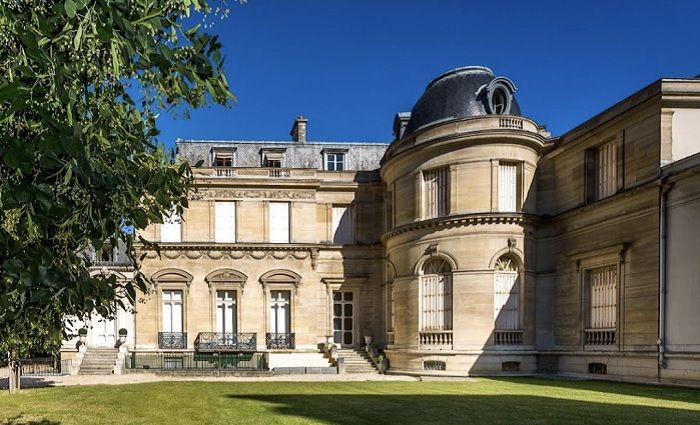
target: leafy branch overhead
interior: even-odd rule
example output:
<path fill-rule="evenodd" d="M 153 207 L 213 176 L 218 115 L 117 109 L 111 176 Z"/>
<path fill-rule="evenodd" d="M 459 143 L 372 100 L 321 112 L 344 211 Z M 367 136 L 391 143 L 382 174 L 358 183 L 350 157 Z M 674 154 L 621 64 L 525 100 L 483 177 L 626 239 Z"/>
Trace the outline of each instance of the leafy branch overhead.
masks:
<path fill-rule="evenodd" d="M 195 108 L 211 103 L 228 104 L 234 100 L 223 72 L 220 41 L 193 23 L 212 11 L 206 0 L 0 0 L 0 225 L 0 350 L 22 353 L 32 350 L 44 350 L 60 341 L 60 333 L 38 339 L 31 324 L 44 323 L 47 316 L 61 327 L 59 317 L 69 314 L 84 317 L 94 311 L 106 316 L 113 314 L 115 294 L 133 303 L 137 289 L 147 290 L 147 280 L 137 271 L 133 282 L 121 283 L 113 276 L 91 276 L 84 266 L 84 252 L 92 245 L 99 253 L 106 240 L 113 247 L 121 239 L 135 268 L 139 264 L 132 254 L 136 236 L 121 229 L 140 229 L 168 214 L 172 205 L 185 206 L 192 175 L 186 163 L 178 163 L 157 144 L 156 114 L 176 107 Z"/>

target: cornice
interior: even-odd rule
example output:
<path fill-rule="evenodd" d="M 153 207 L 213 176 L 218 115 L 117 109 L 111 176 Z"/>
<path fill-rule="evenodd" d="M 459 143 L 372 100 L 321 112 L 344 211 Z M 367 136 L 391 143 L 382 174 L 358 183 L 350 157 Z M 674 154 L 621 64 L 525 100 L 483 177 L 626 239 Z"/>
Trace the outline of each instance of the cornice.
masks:
<path fill-rule="evenodd" d="M 400 226 L 385 233 L 381 238 L 382 242 L 386 243 L 387 240 L 398 235 L 409 232 L 425 229 L 432 229 L 439 230 L 447 228 L 470 226 L 492 224 L 538 224 L 541 220 L 538 216 L 524 213 L 473 213 L 467 214 L 453 215 L 426 220 L 419 221 Z"/>

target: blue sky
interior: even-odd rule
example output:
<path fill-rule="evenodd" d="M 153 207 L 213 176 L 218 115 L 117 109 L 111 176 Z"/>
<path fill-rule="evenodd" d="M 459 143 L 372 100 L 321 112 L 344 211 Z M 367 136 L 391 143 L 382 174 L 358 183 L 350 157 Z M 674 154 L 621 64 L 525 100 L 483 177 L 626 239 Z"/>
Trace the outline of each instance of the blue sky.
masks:
<path fill-rule="evenodd" d="M 227 78 L 238 101 L 232 108 L 210 107 L 192 112 L 188 120 L 179 115 L 161 114 L 158 123 L 161 130 L 160 141 L 172 147 L 176 138 L 195 139 L 287 140 L 294 117 L 301 114 L 309 118 L 309 140 L 390 141 L 393 116 L 398 111 L 409 111 L 432 78 L 447 70 L 466 65 L 488 65 L 495 74 L 511 78 L 519 89 L 516 95 L 523 114 L 546 126 L 555 135 L 562 133 L 661 77 L 692 77 L 700 74 L 700 0 L 653 1 L 649 0 L 565 1 L 487 1 L 301 0 L 250 0 L 244 5 L 230 4 L 231 14 L 208 31 L 217 33 L 225 47 Z"/>

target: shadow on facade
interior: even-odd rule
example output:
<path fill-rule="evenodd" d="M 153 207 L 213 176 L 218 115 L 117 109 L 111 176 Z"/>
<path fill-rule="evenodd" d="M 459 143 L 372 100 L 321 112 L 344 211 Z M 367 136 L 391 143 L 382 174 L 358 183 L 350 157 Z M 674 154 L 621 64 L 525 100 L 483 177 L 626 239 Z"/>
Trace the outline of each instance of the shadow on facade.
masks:
<path fill-rule="evenodd" d="M 375 394 L 357 395 L 261 394 L 257 395 L 228 395 L 234 402 L 250 400 L 273 405 L 273 414 L 305 418 L 340 425 L 354 425 L 362 423 L 402 423 L 421 424 L 467 423 L 475 419 L 479 424 L 497 423 L 601 423 L 638 424 L 641 418 L 652 418 L 655 423 L 698 423 L 698 411 L 625 404 L 601 403 L 539 396 L 519 395 L 381 395 Z"/>

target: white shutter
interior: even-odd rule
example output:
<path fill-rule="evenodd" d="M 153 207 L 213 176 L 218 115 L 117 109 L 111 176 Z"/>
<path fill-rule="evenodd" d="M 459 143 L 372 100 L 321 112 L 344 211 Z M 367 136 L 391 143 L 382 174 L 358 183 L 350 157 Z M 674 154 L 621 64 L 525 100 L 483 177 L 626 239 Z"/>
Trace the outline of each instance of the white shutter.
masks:
<path fill-rule="evenodd" d="M 519 330 L 519 295 L 518 274 L 511 272 L 496 272 L 494 276 L 494 314 L 496 330 Z"/>
<path fill-rule="evenodd" d="M 422 330 L 452 330 L 452 291 L 451 279 L 449 275 L 426 275 L 421 278 L 422 284 L 423 299 L 422 312 L 422 321 L 421 326 Z"/>
<path fill-rule="evenodd" d="M 448 177 L 448 169 L 445 167 L 423 172 L 424 218 L 429 219 L 448 215 L 449 192 Z"/>
<path fill-rule="evenodd" d="M 289 203 L 273 202 L 269 202 L 269 241 L 273 243 L 289 243 Z"/>
<path fill-rule="evenodd" d="M 218 243 L 232 243 L 236 241 L 236 231 L 235 202 L 215 202 L 215 241 Z"/>
<path fill-rule="evenodd" d="M 503 163 L 499 165 L 499 171 L 498 175 L 499 181 L 498 187 L 499 195 L 499 211 L 504 212 L 515 212 L 517 209 L 517 165 Z"/>
<path fill-rule="evenodd" d="M 614 194 L 616 190 L 617 180 L 617 164 L 616 157 L 617 155 L 615 142 L 610 142 L 597 148 L 596 156 L 597 166 L 597 180 L 598 200 Z"/>
<path fill-rule="evenodd" d="M 161 242 L 181 242 L 181 220 L 179 214 L 174 210 L 169 217 L 163 215 L 163 223 L 161 226 Z"/>
<path fill-rule="evenodd" d="M 594 329 L 614 329 L 616 325 L 617 282 L 617 270 L 615 266 L 591 270 L 590 275 L 590 327 Z"/>
<path fill-rule="evenodd" d="M 354 208 L 350 206 L 351 207 L 333 207 L 332 212 L 332 224 L 333 242 L 339 244 L 351 244 L 355 242 L 355 219 Z"/>

